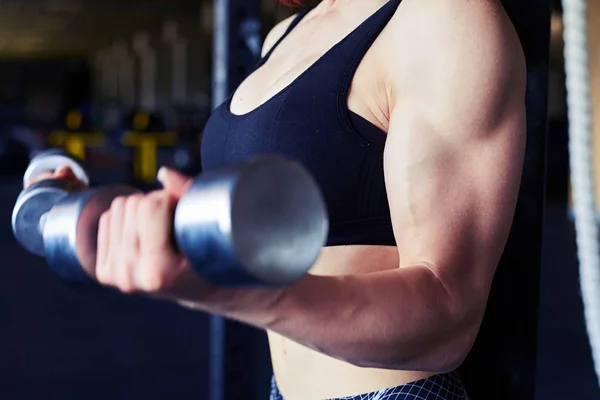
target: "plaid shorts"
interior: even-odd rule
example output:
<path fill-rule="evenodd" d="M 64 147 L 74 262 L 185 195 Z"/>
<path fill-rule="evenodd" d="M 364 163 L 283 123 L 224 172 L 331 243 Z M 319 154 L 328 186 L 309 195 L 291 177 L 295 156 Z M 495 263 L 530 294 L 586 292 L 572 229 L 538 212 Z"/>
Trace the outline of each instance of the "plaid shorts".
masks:
<path fill-rule="evenodd" d="M 365 394 L 329 400 L 467 400 L 468 398 L 462 383 L 457 373 L 444 374 L 437 375 L 421 380 L 387 389 Z M 270 400 L 285 400 L 280 392 L 274 376 L 271 383 L 271 393 Z"/>

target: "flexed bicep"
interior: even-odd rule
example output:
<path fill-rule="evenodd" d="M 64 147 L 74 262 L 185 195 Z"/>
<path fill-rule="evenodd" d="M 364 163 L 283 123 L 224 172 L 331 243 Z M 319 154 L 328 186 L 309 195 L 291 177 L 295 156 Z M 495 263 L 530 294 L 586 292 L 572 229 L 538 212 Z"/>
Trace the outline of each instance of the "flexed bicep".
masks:
<path fill-rule="evenodd" d="M 385 154 L 385 176 L 394 230 L 403 266 L 428 265 L 461 304 L 472 303 L 482 309 L 497 265 L 507 240 L 515 209 L 524 158 L 525 142 L 525 68 L 520 49 L 509 33 L 497 25 L 487 27 L 486 35 L 469 35 L 470 28 L 457 26 L 438 28 L 451 30 L 454 35 L 435 35 L 436 41 L 418 51 L 429 52 L 445 62 L 416 63 L 393 79 L 402 96 L 392 110 Z M 406 71 L 419 86 L 407 84 Z M 465 58 L 477 60 L 465 67 Z M 458 18 L 449 23 L 461 24 Z M 480 57 L 471 57 L 478 50 Z"/>

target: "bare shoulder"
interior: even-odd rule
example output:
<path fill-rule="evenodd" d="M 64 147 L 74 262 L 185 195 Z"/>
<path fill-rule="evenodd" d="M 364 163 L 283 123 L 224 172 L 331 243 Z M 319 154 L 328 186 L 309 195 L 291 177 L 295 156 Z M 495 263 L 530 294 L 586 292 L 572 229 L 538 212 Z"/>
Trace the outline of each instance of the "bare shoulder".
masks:
<path fill-rule="evenodd" d="M 263 44 L 262 52 L 262 56 L 265 56 L 270 50 L 284 34 L 294 19 L 296 18 L 297 14 L 293 14 L 295 15 L 290 16 L 276 24 L 269 32 L 266 37 Z"/>
<path fill-rule="evenodd" d="M 496 0 L 404 0 L 391 22 L 391 27 L 395 34 L 409 34 L 412 42 L 418 41 L 429 45 L 426 49 L 437 51 L 451 45 L 452 50 L 482 45 L 493 46 L 488 51 L 508 50 L 515 53 L 520 51 L 520 43 L 511 21 L 500 2 Z"/>
<path fill-rule="evenodd" d="M 388 69 L 385 73 L 389 78 L 393 93 L 390 102 L 401 101 L 404 96 L 411 102 L 421 103 L 431 110 L 437 110 L 436 118 L 451 118 L 442 111 L 451 111 L 454 115 L 479 113 L 481 120 L 472 123 L 489 121 L 501 117 L 489 113 L 522 112 L 517 106 L 524 99 L 526 80 L 525 61 L 520 41 L 510 19 L 499 2 L 495 0 L 405 0 L 392 20 L 386 38 L 386 46 L 393 46 L 397 51 L 389 52 Z"/>

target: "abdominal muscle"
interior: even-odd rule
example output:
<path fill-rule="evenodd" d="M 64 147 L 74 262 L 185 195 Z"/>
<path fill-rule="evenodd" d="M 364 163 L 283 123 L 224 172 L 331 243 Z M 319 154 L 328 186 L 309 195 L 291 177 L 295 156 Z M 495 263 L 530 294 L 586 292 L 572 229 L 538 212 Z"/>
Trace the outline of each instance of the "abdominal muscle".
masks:
<path fill-rule="evenodd" d="M 434 373 L 404 371 L 384 370 L 369 368 L 361 368 L 319 353 L 272 332 L 268 332 L 273 367 L 278 386 L 286 400 L 309 400 L 337 398 L 368 393 L 408 383 L 434 375 Z M 341 246 L 324 248 L 319 259 L 311 271 L 315 275 L 363 274 L 392 269 L 400 267 L 397 247 L 369 246 Z"/>

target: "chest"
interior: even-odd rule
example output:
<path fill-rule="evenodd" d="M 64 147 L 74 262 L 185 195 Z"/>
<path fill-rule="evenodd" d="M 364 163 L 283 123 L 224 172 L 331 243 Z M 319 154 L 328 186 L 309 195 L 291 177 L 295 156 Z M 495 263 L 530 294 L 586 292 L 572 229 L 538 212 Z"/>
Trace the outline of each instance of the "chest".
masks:
<path fill-rule="evenodd" d="M 339 25 L 322 29 L 334 29 L 335 35 L 308 25 L 305 29 L 295 28 L 291 32 L 223 105 L 216 109 L 205 127 L 202 143 L 202 165 L 204 171 L 231 165 L 238 165 L 258 155 L 276 154 L 300 162 L 316 180 L 323 192 L 331 220 L 339 224 L 339 230 L 330 232 L 332 243 L 338 240 L 348 244 L 347 228 L 362 232 L 371 228 L 376 229 L 380 218 L 389 218 L 383 170 L 383 151 L 386 139 L 385 98 L 385 76 L 381 69 L 385 42 L 380 40 L 387 13 L 383 13 L 356 29 L 357 24 Z M 353 221 L 366 221 L 364 225 L 347 227 Z"/>
<path fill-rule="evenodd" d="M 292 30 L 276 47 L 263 64 L 244 80 L 232 96 L 228 111 L 237 116 L 250 113 L 280 96 L 284 96 L 291 88 L 316 82 L 323 90 L 327 90 L 326 83 L 337 80 L 346 72 L 344 66 L 350 61 L 343 58 L 349 54 L 339 55 L 340 49 L 353 47 L 348 42 L 358 22 L 348 18 L 338 17 L 329 21 L 304 21 Z M 388 131 L 386 118 L 388 107 L 385 89 L 386 85 L 386 77 L 381 67 L 384 52 L 382 43 L 386 38 L 378 38 L 361 57 L 357 67 L 350 72 L 347 93 L 344 106 L 384 131 Z M 318 98 L 322 93 L 312 85 L 311 95 Z"/>

